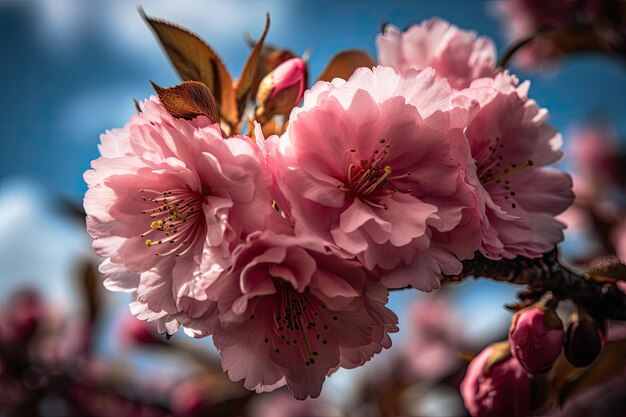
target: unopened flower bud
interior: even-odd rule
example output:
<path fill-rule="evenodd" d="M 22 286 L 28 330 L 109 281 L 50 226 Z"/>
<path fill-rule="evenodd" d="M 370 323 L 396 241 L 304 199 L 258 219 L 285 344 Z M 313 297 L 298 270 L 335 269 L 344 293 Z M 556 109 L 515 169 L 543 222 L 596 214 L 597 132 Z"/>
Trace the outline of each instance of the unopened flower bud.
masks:
<path fill-rule="evenodd" d="M 460 387 L 466 408 L 473 417 L 509 416 L 514 417 L 523 417 L 528 415 L 532 410 L 533 405 L 531 383 L 531 376 L 511 354 L 508 343 L 501 343 L 490 346 L 481 352 L 469 365 L 465 376 Z"/>
<path fill-rule="evenodd" d="M 603 326 L 597 322 L 586 313 L 582 312 L 581 313 L 572 315 L 570 323 L 568 327 L 565 339 L 565 354 L 569 362 L 573 365 L 579 367 L 585 367 L 590 365 L 596 358 L 599 354 L 604 344 L 605 336 Z"/>
<path fill-rule="evenodd" d="M 538 373 L 550 369 L 560 354 L 562 349 L 564 334 L 562 322 L 552 307 L 534 306 L 523 310 L 516 314 L 512 321 L 509 333 L 509 339 L 512 353 L 526 370 L 532 373 Z"/>
<path fill-rule="evenodd" d="M 302 97 L 305 89 L 306 79 L 306 64 L 301 58 L 292 58 L 279 65 L 262 80 L 258 88 L 257 97 L 259 107 L 256 112 L 257 118 L 262 120 L 277 114 L 287 114 L 296 106 Z"/>

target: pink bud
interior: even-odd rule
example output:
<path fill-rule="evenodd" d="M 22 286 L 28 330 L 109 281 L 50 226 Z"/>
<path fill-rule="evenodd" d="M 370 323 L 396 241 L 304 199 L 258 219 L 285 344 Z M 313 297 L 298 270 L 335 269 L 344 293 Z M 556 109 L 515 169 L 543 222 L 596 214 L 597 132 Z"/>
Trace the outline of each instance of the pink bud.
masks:
<path fill-rule="evenodd" d="M 532 373 L 538 373 L 550 369 L 560 354 L 562 349 L 564 333 L 562 323 L 554 310 L 555 309 L 537 306 L 523 310 L 514 316 L 509 333 L 509 339 L 512 353 L 526 370 Z"/>
<path fill-rule="evenodd" d="M 497 417 L 501 416 L 522 417 L 527 416 L 532 410 L 531 377 L 516 359 L 511 356 L 508 344 L 504 343 L 490 346 L 481 352 L 469 365 L 465 376 L 461 384 L 461 392 L 467 409 L 473 417 Z"/>
<path fill-rule="evenodd" d="M 565 339 L 565 354 L 569 362 L 573 365 L 579 367 L 585 367 L 590 365 L 596 358 L 599 354 L 604 344 L 605 336 L 603 327 L 586 314 L 582 314 L 578 317 L 575 315 L 568 327 Z"/>
<path fill-rule="evenodd" d="M 287 114 L 296 106 L 302 97 L 305 89 L 307 73 L 305 62 L 299 58 L 292 58 L 280 64 L 262 80 L 258 88 L 257 99 L 259 103 L 259 109 L 257 109 L 257 117 L 261 116 L 270 117 L 276 114 Z"/>

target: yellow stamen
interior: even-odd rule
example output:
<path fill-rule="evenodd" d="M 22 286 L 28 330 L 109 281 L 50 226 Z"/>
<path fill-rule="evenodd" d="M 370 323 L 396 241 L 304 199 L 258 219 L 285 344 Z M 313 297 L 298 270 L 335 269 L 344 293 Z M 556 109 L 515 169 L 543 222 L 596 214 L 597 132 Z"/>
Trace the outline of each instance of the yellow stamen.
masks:
<path fill-rule="evenodd" d="M 153 221 L 150 225 L 151 228 L 154 229 L 158 229 L 163 226 L 164 222 L 161 220 L 157 220 L 159 221 Z"/>

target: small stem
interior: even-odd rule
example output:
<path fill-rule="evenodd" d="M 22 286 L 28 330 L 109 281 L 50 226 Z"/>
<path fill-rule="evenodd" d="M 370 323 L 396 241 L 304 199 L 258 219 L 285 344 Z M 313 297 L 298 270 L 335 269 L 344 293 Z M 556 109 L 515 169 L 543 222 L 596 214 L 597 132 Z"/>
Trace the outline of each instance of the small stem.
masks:
<path fill-rule="evenodd" d="M 497 64 L 497 67 L 502 70 L 506 69 L 509 62 L 518 51 L 541 35 L 545 33 L 549 30 L 549 26 L 542 26 L 533 33 L 527 36 L 522 38 L 509 46 L 499 60 Z"/>

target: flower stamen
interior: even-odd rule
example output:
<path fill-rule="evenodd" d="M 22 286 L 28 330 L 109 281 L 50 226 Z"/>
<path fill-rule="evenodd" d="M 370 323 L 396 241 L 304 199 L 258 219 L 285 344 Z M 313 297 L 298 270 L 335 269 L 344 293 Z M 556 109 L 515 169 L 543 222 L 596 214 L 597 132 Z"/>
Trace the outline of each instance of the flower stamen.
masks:
<path fill-rule="evenodd" d="M 148 214 L 150 219 L 150 229 L 140 235 L 141 238 L 151 233 L 162 232 L 166 237 L 159 239 L 147 239 L 144 244 L 149 247 L 166 243 L 178 244 L 163 253 L 159 252 L 154 254 L 158 256 L 165 256 L 178 252 L 177 257 L 189 251 L 192 245 L 188 245 L 188 242 L 192 242 L 197 234 L 202 214 L 201 204 L 203 200 L 201 196 L 188 190 L 177 189 L 160 192 L 148 189 L 140 189 L 139 193 L 149 193 L 157 195 L 153 197 L 142 196 L 143 201 L 155 203 L 157 208 L 142 210 L 142 214 Z"/>

